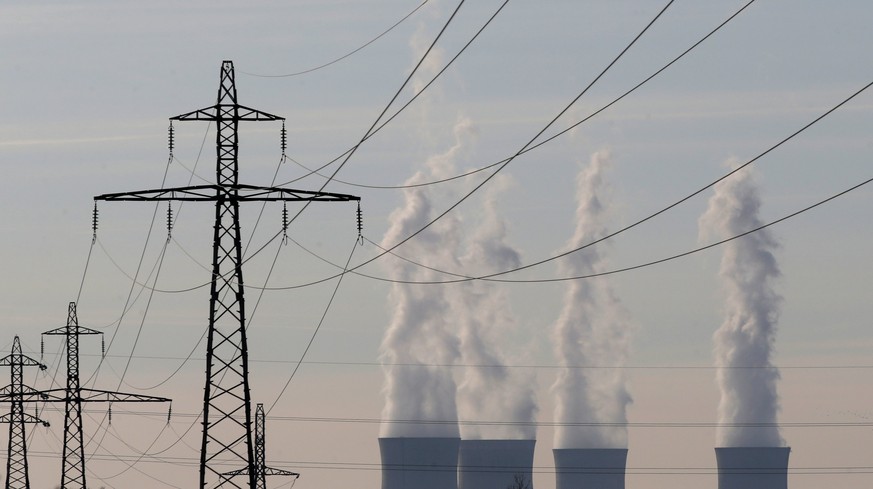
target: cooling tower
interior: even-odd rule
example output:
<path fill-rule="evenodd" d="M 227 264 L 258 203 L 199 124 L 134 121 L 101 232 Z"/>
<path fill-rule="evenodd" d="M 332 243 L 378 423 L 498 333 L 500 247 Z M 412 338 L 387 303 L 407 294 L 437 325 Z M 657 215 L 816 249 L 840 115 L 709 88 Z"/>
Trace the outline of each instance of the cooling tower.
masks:
<path fill-rule="evenodd" d="M 625 489 L 625 469 L 628 449 L 553 449 L 556 473 L 556 489 Z"/>
<path fill-rule="evenodd" d="M 462 440 L 460 446 L 458 473 L 459 489 L 505 489 L 513 484 L 517 475 L 521 477 L 532 486 L 532 471 L 535 440 L 490 440 Z"/>
<path fill-rule="evenodd" d="M 787 489 L 787 479 L 788 463 L 790 448 L 784 447 L 731 447 L 731 448 L 715 448 L 718 470 L 718 489 Z"/>
<path fill-rule="evenodd" d="M 398 437 L 396 438 L 379 438 L 379 443 L 382 465 L 382 489 L 457 489 L 457 469 L 460 438 Z"/>

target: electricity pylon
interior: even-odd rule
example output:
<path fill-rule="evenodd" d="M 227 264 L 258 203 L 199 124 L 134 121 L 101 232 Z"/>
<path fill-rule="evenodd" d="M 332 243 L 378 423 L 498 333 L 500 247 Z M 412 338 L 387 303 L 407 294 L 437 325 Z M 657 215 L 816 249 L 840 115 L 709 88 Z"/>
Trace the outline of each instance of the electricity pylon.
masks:
<path fill-rule="evenodd" d="M 243 486 L 233 481 L 228 482 L 239 489 L 256 487 L 251 427 L 251 404 L 242 264 L 241 236 L 238 211 L 240 203 L 273 201 L 292 202 L 331 201 L 360 201 L 359 197 L 342 194 L 296 190 L 277 187 L 264 187 L 240 184 L 238 169 L 238 126 L 240 122 L 257 121 L 280 121 L 284 118 L 238 104 L 233 62 L 223 61 L 216 105 L 173 117 L 171 121 L 209 121 L 217 124 L 216 149 L 216 184 L 96 195 L 95 200 L 116 201 L 200 201 L 215 202 L 215 212 L 209 321 L 207 333 L 206 372 L 203 409 L 203 431 L 200 459 L 200 489 L 206 489 L 207 483 L 221 485 L 228 467 L 248 467 L 248 486 Z"/>
<path fill-rule="evenodd" d="M 280 469 L 276 469 L 266 466 L 265 433 L 265 417 L 262 403 L 258 403 L 256 408 L 255 425 L 255 462 L 254 466 L 256 483 L 256 489 L 267 489 L 266 476 L 286 476 L 298 478 L 300 474 L 293 472 Z M 250 474 L 248 468 L 245 468 L 223 474 L 227 478 Z"/>
<path fill-rule="evenodd" d="M 38 400 L 39 392 L 28 386 L 23 385 L 23 367 L 28 366 L 38 367 L 42 370 L 46 369 L 45 365 L 27 356 L 22 354 L 19 338 L 16 334 L 13 343 L 12 352 L 0 360 L 0 366 L 9 366 L 11 370 L 11 383 L 0 390 L 0 402 L 7 402 L 11 404 L 10 412 L 0 417 L 0 423 L 6 423 L 10 424 L 7 459 L 6 489 L 30 489 L 28 469 L 25 423 L 39 423 L 45 426 L 50 425 L 36 416 L 24 412 L 25 397 L 28 401 Z"/>
<path fill-rule="evenodd" d="M 84 388 L 80 386 L 79 369 L 79 335 L 100 335 L 102 332 L 79 326 L 75 302 L 69 302 L 67 326 L 44 332 L 43 335 L 60 335 L 66 337 L 67 377 L 66 388 L 43 391 L 40 393 L 51 402 L 65 402 L 64 436 L 61 489 L 86 489 L 86 484 L 82 418 L 82 403 L 101 402 L 171 402 L 166 398 Z"/>

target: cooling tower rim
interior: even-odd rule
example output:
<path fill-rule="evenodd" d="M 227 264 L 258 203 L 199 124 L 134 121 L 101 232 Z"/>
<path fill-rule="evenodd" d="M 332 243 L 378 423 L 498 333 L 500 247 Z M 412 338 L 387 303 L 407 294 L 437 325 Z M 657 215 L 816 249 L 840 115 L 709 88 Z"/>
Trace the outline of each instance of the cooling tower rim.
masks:
<path fill-rule="evenodd" d="M 461 440 L 461 438 L 456 436 L 381 436 L 376 439 L 381 440 L 444 440 Z"/>
<path fill-rule="evenodd" d="M 791 446 L 724 446 L 720 447 L 715 447 L 716 450 L 743 450 L 747 451 L 758 450 L 791 450 Z"/>
<path fill-rule="evenodd" d="M 461 438 L 462 443 L 481 442 L 509 442 L 526 443 L 535 442 L 538 440 L 535 438 Z"/>
<path fill-rule="evenodd" d="M 617 448 L 611 447 L 607 448 L 585 447 L 583 448 L 553 448 L 552 451 L 555 452 L 561 451 L 562 452 L 569 453 L 574 451 L 581 452 L 587 451 L 590 452 L 602 452 L 606 453 L 608 452 L 617 453 L 620 451 L 628 452 L 630 448 Z"/>

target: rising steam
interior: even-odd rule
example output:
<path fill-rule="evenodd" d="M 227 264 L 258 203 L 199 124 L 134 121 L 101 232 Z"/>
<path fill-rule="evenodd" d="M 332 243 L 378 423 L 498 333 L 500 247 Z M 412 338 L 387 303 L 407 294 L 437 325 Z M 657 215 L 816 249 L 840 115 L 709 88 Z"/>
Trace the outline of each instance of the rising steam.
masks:
<path fill-rule="evenodd" d="M 537 407 L 533 386 L 533 374 L 506 367 L 506 354 L 499 347 L 517 328 L 512 312 L 508 295 L 499 284 L 475 281 L 453 289 L 458 296 L 454 302 L 460 330 L 462 362 L 466 365 L 464 378 L 459 387 L 458 404 L 461 420 L 485 421 L 508 420 L 513 424 L 495 425 L 464 424 L 461 428 L 462 439 L 534 439 L 536 432 L 535 422 Z M 520 253 L 507 242 L 506 222 L 498 212 L 497 196 L 506 186 L 507 179 L 497 179 L 489 188 L 486 199 L 483 219 L 468 244 L 469 250 L 462 258 L 461 262 L 469 273 L 483 274 L 520 267 Z"/>
<path fill-rule="evenodd" d="M 626 387 L 623 366 L 628 355 L 630 334 L 627 314 L 605 277 L 572 281 L 566 290 L 562 312 L 556 324 L 555 337 L 557 359 L 563 367 L 553 387 L 556 398 L 555 420 L 558 425 L 555 436 L 555 448 L 627 448 L 626 409 L 631 399 Z M 588 166 L 581 171 L 577 179 L 576 230 L 567 248 L 575 248 L 603 237 L 607 232 L 603 194 L 605 190 L 604 174 L 609 162 L 609 152 L 599 151 L 593 155 Z M 562 261 L 560 275 L 585 275 L 599 272 L 605 269 L 602 245 L 584 249 L 570 255 Z M 579 368 L 586 365 L 600 368 Z M 607 366 L 619 368 L 601 368 Z"/>
<path fill-rule="evenodd" d="M 714 335 L 717 382 L 720 389 L 718 445 L 725 447 L 776 447 L 785 444 L 776 424 L 779 405 L 776 385 L 779 378 L 779 371 L 771 364 L 781 297 L 774 291 L 773 282 L 781 275 L 774 255 L 777 245 L 769 230 L 765 229 L 725 244 L 719 274 L 725 294 L 725 320 Z M 701 233 L 717 239 L 724 239 L 753 229 L 763 224 L 758 214 L 761 203 L 758 188 L 750 172 L 743 170 L 716 185 L 705 214 L 700 219 Z"/>
<path fill-rule="evenodd" d="M 451 367 L 460 358 L 459 343 L 451 310 L 451 299 L 445 286 L 394 283 L 389 296 L 389 303 L 393 316 L 382 342 L 381 353 L 385 374 L 383 419 L 391 421 L 421 420 L 423 423 L 383 423 L 381 433 L 382 437 L 458 437 L 456 397 L 456 386 Z M 457 256 L 460 240 L 460 219 L 449 213 L 399 249 L 405 257 L 426 257 L 427 263 L 434 267 L 455 270 L 461 269 Z M 404 202 L 389 217 L 390 227 L 383 239 L 383 247 L 389 247 L 424 227 L 434 216 L 432 205 L 435 191 L 425 186 L 404 189 Z M 455 128 L 456 143 L 449 150 L 428 160 L 426 167 L 408 180 L 406 184 L 414 184 L 453 172 L 455 159 L 473 133 L 469 120 L 460 120 Z M 393 257 L 385 261 L 393 277 L 400 280 L 420 281 L 445 279 L 439 272 Z"/>

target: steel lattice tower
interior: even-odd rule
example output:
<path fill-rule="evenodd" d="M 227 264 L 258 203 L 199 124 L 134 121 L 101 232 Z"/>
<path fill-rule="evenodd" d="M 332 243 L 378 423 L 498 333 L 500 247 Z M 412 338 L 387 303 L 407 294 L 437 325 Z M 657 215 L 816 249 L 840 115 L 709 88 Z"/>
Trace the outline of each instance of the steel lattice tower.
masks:
<path fill-rule="evenodd" d="M 288 476 L 296 478 L 300 475 L 294 472 L 268 467 L 266 463 L 265 436 L 265 416 L 262 402 L 257 404 L 255 419 L 255 460 L 254 469 L 255 471 L 256 489 L 267 489 L 266 480 L 266 476 Z M 227 478 L 250 474 L 248 469 L 241 469 L 223 474 Z"/>
<path fill-rule="evenodd" d="M 243 286 L 241 238 L 238 207 L 241 202 L 292 201 L 359 201 L 359 197 L 341 194 L 239 184 L 238 161 L 238 124 L 244 121 L 280 121 L 284 118 L 238 104 L 232 61 L 223 61 L 216 105 L 170 118 L 176 121 L 209 121 L 217 124 L 216 149 L 216 184 L 97 195 L 94 200 L 119 201 L 214 201 L 215 212 L 209 321 L 207 333 L 206 372 L 203 411 L 203 431 L 200 459 L 200 489 L 206 489 L 208 484 L 221 485 L 228 467 L 248 467 L 248 484 L 244 487 L 233 481 L 227 482 L 237 488 L 256 488 L 251 427 L 251 402 Z"/>
<path fill-rule="evenodd" d="M 30 488 L 28 469 L 25 423 L 38 423 L 48 426 L 49 424 L 35 416 L 24 412 L 24 400 L 35 400 L 39 396 L 39 392 L 28 386 L 23 385 L 23 366 L 33 366 L 45 370 L 46 366 L 35 360 L 22 354 L 19 337 L 15 335 L 11 354 L 0 359 L 0 366 L 9 366 L 11 370 L 11 383 L 0 391 L 0 400 L 11 403 L 10 412 L 0 417 L 0 422 L 10 424 L 7 459 L 6 489 L 26 489 Z"/>
<path fill-rule="evenodd" d="M 67 377 L 66 388 L 42 391 L 42 395 L 47 397 L 52 402 L 65 402 L 64 438 L 61 489 L 86 489 L 86 484 L 84 446 L 83 442 L 82 409 L 82 402 L 171 402 L 168 398 L 148 396 L 84 388 L 80 386 L 79 369 L 79 335 L 97 335 L 103 332 L 79 326 L 75 302 L 69 302 L 67 326 L 44 332 L 43 335 L 60 335 L 66 337 Z"/>

